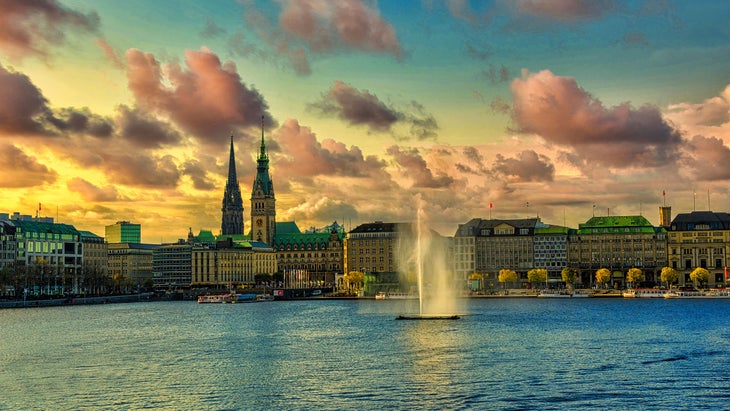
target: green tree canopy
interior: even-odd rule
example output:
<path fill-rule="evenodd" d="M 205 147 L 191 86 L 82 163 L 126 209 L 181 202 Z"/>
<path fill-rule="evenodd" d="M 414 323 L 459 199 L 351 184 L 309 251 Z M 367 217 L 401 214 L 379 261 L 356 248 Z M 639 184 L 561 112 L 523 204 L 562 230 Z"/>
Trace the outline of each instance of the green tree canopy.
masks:
<path fill-rule="evenodd" d="M 565 267 L 562 271 L 561 273 L 562 279 L 565 283 L 571 286 L 572 286 L 576 279 L 578 274 L 577 270 L 573 268 L 569 267 Z"/>
<path fill-rule="evenodd" d="M 690 279 L 695 283 L 699 283 L 701 286 L 709 280 L 710 273 L 707 269 L 700 267 L 696 267 L 690 274 Z"/>
<path fill-rule="evenodd" d="M 498 277 L 498 281 L 504 283 L 509 283 L 517 281 L 518 277 L 516 272 L 514 270 L 508 269 L 503 269 L 499 271 Z"/>
<path fill-rule="evenodd" d="M 644 272 L 640 269 L 635 267 L 630 269 L 629 270 L 626 275 L 626 281 L 629 283 L 634 285 L 645 280 Z"/>
<path fill-rule="evenodd" d="M 661 282 L 666 282 L 671 289 L 671 285 L 677 283 L 679 279 L 679 272 L 675 269 L 671 267 L 663 267 L 661 271 L 660 278 Z"/>
<path fill-rule="evenodd" d="M 607 284 L 610 282 L 611 278 L 611 273 L 609 269 L 605 268 L 602 268 L 597 270 L 595 274 L 597 283 L 602 285 Z"/>
<path fill-rule="evenodd" d="M 536 268 L 528 271 L 527 276 L 528 281 L 532 284 L 546 283 L 547 279 L 548 273 L 546 269 L 540 269 Z"/>

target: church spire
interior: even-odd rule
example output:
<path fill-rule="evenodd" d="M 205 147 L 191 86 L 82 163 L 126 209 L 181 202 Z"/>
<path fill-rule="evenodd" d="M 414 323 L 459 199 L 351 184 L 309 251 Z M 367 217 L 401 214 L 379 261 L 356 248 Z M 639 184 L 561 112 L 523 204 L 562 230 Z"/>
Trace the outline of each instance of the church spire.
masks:
<path fill-rule="evenodd" d="M 243 217 L 243 203 L 239 185 L 236 174 L 235 157 L 233 143 L 233 136 L 231 136 L 229 162 L 228 178 L 225 189 L 222 204 L 222 218 L 221 235 L 242 234 L 244 230 Z"/>

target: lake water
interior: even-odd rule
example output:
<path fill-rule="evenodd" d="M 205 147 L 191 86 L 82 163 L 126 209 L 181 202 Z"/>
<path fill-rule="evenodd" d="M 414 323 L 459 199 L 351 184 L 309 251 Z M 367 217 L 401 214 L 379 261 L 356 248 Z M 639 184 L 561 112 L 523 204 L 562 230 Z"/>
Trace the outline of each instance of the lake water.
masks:
<path fill-rule="evenodd" d="M 193 302 L 163 302 L 0 310 L 0 410 L 154 410 L 383 409 L 587 410 L 686 410 L 730 408 L 730 300 L 592 299 L 570 300 L 487 298 L 461 301 L 460 313 L 469 314 L 456 321 L 395 321 L 395 316 L 416 311 L 416 301 L 317 300 L 225 305 L 199 305 Z"/>

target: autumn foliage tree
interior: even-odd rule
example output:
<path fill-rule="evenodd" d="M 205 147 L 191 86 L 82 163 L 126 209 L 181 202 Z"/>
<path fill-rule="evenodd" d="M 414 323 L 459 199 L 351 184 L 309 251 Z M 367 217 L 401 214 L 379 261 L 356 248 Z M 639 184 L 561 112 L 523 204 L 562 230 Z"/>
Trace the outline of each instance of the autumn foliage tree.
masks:
<path fill-rule="evenodd" d="M 546 269 L 540 269 L 536 268 L 528 271 L 527 276 L 528 281 L 533 285 L 540 283 L 543 284 L 547 282 L 548 273 Z"/>
<path fill-rule="evenodd" d="M 638 283 L 643 282 L 645 279 L 644 272 L 640 269 L 635 267 L 628 270 L 626 277 L 626 281 L 634 286 Z"/>
<path fill-rule="evenodd" d="M 607 284 L 610 282 L 611 278 L 611 273 L 609 269 L 605 268 L 602 268 L 597 270 L 595 274 L 596 280 L 596 282 L 602 286 Z"/>
<path fill-rule="evenodd" d="M 577 277 L 578 273 L 576 269 L 570 267 L 566 267 L 562 270 L 561 275 L 562 279 L 565 283 L 571 287 L 572 287 Z"/>
<path fill-rule="evenodd" d="M 690 274 L 690 278 L 695 284 L 699 283 L 701 288 L 704 283 L 709 281 L 710 274 L 707 269 L 700 267 L 696 267 Z"/>
<path fill-rule="evenodd" d="M 679 272 L 675 269 L 671 267 L 663 267 L 661 271 L 660 278 L 661 282 L 666 282 L 670 289 L 672 284 L 676 284 L 679 279 Z"/>
<path fill-rule="evenodd" d="M 517 281 L 518 277 L 516 272 L 514 270 L 508 269 L 503 269 L 499 271 L 498 277 L 498 281 L 502 283 L 511 283 Z"/>

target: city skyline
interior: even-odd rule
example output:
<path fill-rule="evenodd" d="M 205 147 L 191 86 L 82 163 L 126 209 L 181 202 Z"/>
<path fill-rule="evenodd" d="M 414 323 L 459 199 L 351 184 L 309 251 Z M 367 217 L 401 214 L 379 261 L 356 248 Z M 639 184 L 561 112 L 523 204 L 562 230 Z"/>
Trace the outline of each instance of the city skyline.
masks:
<path fill-rule="evenodd" d="M 73 0 L 30 2 L 0 0 L 0 153 L 2 212 L 47 215 L 81 229 L 103 234 L 104 226 L 123 220 L 142 224 L 142 242 L 172 242 L 186 235 L 188 228 L 218 232 L 232 136 L 245 216 L 249 215 L 263 115 L 271 178 L 277 188 L 276 220 L 296 222 L 302 229 L 325 226 L 335 220 L 350 228 L 375 220 L 401 222 L 415 221 L 415 208 L 423 206 L 433 228 L 446 237 L 472 218 L 525 218 L 539 215 L 544 222 L 576 227 L 594 215 L 643 215 L 658 226 L 658 206 L 671 205 L 674 215 L 695 210 L 730 211 L 730 31 L 726 26 L 730 5 L 723 2 L 621 1 L 443 1 L 379 2 L 348 0 L 169 2 Z M 244 233 L 252 229 L 246 216 Z"/>

